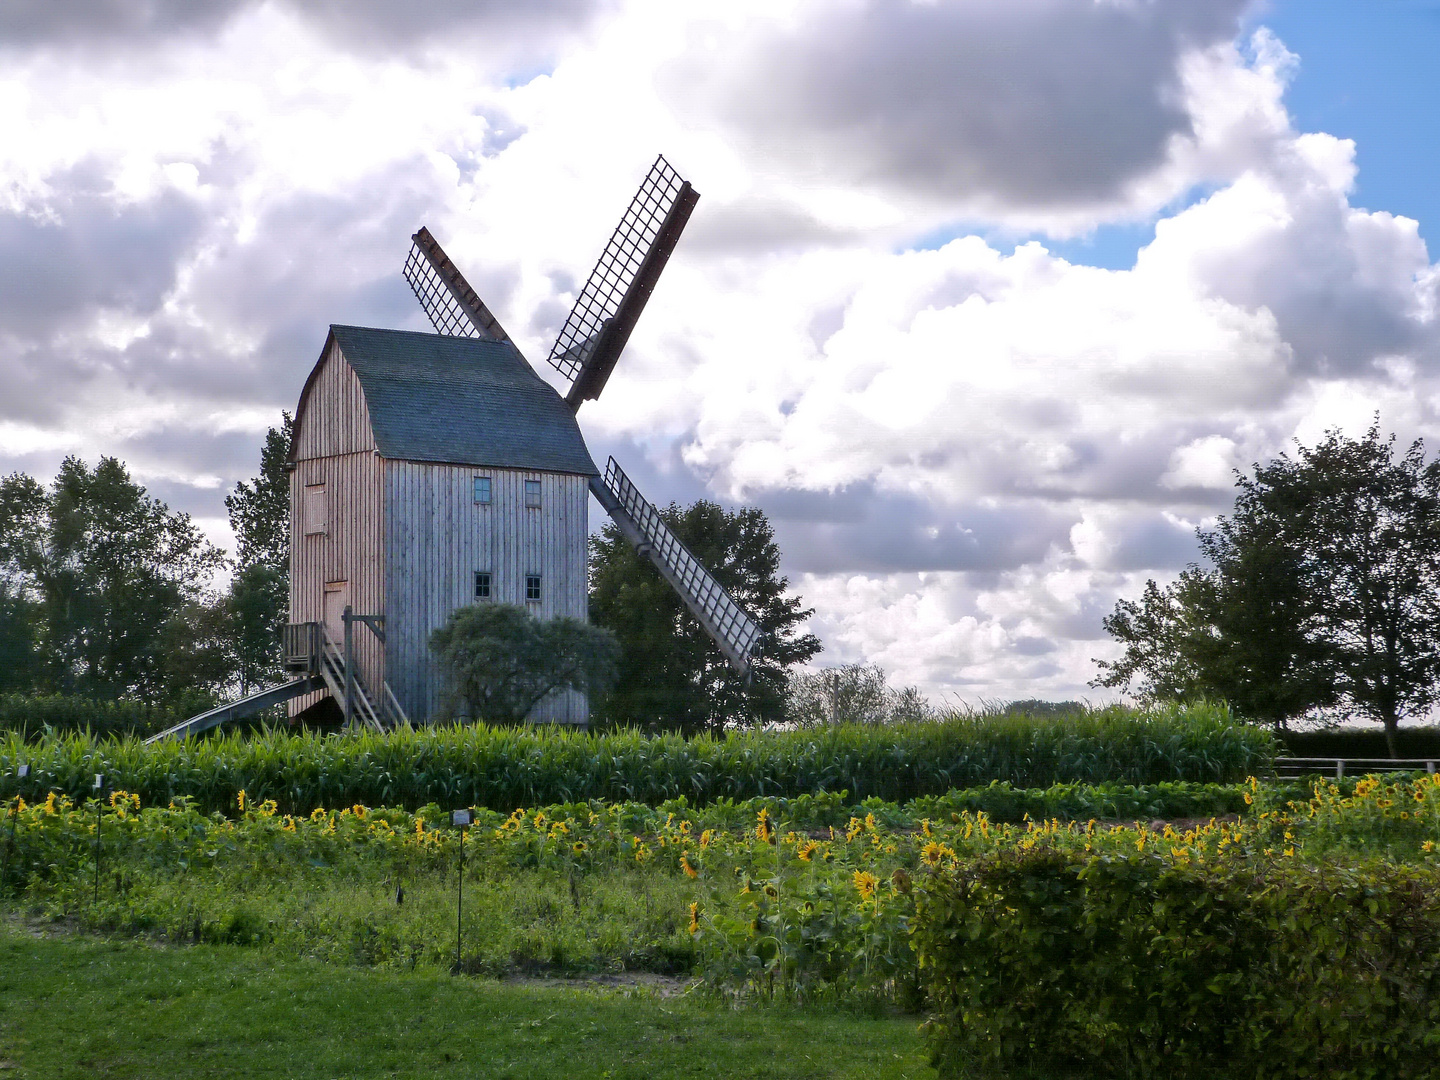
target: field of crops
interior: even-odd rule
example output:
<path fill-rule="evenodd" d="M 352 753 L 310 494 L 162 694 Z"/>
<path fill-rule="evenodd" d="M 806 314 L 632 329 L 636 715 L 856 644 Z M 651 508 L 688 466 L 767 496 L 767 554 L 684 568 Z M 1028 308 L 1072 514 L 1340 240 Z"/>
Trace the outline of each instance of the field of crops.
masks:
<path fill-rule="evenodd" d="M 853 799 L 907 800 L 1000 780 L 1026 788 L 1065 782 L 1151 784 L 1162 782 L 1232 782 L 1268 766 L 1275 749 L 1270 735 L 1212 705 L 1144 711 L 1112 709 L 1045 718 L 955 716 L 939 722 L 787 732 L 742 732 L 718 739 L 479 727 L 428 729 L 384 735 L 333 736 L 275 733 L 145 745 L 138 740 L 65 735 L 27 741 L 17 734 L 0 737 L 0 796 L 42 797 L 51 790 L 82 798 L 97 772 L 154 806 L 184 796 L 206 812 L 227 808 L 242 789 L 290 814 L 356 803 L 402 807 L 475 805 L 498 809 L 592 800 L 658 803 L 683 796 L 693 805 L 759 796 L 844 791 Z M 31 768 L 23 782 L 15 775 L 22 762 Z"/>
<path fill-rule="evenodd" d="M 1264 763 L 1270 743 L 1216 709 L 1189 712 L 1078 715 L 1055 725 L 1029 720 L 685 741 L 470 729 L 418 733 L 391 740 L 270 736 L 158 747 L 70 738 L 6 743 L 0 769 L 24 790 L 0 825 L 0 893 L 22 918 L 93 931 L 237 944 L 291 956 L 397 971 L 454 970 L 470 974 L 648 972 L 690 978 L 700 996 L 741 1003 L 827 1004 L 929 1013 L 928 1040 L 942 1077 L 1299 1076 L 1318 1061 L 1325 1076 L 1427 1076 L 1440 1009 L 1427 988 L 1440 978 L 1440 783 L 1425 775 L 1307 784 L 1232 780 L 1244 760 Z M 628 797 L 519 801 L 519 791 L 623 790 Z M 381 790 L 392 783 L 397 799 L 316 801 L 319 791 Z M 981 764 L 1010 774 L 974 787 L 941 786 Z M 108 784 L 102 799 L 90 797 L 97 771 Z M 699 783 L 681 787 L 687 760 Z"/>

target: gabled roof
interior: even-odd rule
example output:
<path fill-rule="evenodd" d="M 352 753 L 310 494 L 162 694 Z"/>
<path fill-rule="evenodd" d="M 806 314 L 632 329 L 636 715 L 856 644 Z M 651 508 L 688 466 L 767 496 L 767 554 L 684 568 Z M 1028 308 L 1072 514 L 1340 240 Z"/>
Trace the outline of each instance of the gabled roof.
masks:
<path fill-rule="evenodd" d="M 590 476 L 598 474 L 572 412 L 558 393 L 538 376 L 511 343 L 406 331 L 331 325 L 330 334 L 361 383 L 380 455 L 390 459 L 552 471 Z M 311 386 L 308 382 L 299 406 L 302 412 Z"/>

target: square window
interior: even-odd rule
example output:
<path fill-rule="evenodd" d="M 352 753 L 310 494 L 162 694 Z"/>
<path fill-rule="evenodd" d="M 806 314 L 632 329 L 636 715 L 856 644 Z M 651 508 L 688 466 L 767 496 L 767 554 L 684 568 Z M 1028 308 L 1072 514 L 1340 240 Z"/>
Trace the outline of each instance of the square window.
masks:
<path fill-rule="evenodd" d="M 478 600 L 487 600 L 491 598 L 492 576 L 490 572 L 476 572 L 474 578 L 474 597 Z"/>
<path fill-rule="evenodd" d="M 525 492 L 525 506 L 528 508 L 539 508 L 541 505 L 541 483 L 537 480 L 527 480 L 524 482 Z"/>
<path fill-rule="evenodd" d="M 487 476 L 474 476 L 474 501 L 478 504 L 491 504 L 491 478 Z"/>
<path fill-rule="evenodd" d="M 527 575 L 526 580 L 526 601 L 541 601 L 541 575 Z"/>
<path fill-rule="evenodd" d="M 304 534 L 309 535 L 328 533 L 328 510 L 326 486 L 322 483 L 317 485 L 308 485 L 304 487 L 303 518 Z"/>

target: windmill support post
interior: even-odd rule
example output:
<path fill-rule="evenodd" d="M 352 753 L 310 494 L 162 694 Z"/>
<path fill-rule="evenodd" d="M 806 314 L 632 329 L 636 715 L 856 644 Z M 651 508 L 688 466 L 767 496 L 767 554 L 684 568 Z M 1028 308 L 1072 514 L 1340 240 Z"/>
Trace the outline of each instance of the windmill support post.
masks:
<path fill-rule="evenodd" d="M 351 605 L 346 605 L 342 615 L 344 634 L 344 695 L 342 705 L 345 729 L 350 729 L 354 712 L 354 691 L 355 687 L 354 672 L 353 611 Z"/>

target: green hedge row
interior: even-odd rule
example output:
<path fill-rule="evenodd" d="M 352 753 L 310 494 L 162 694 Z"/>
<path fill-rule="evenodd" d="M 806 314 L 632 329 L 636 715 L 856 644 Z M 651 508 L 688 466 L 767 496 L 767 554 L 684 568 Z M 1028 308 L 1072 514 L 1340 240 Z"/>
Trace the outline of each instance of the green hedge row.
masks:
<path fill-rule="evenodd" d="M 1286 753 L 1299 757 L 1386 758 L 1390 757 L 1383 730 L 1342 727 L 1314 731 L 1281 733 L 1279 737 Z M 1397 751 L 1401 758 L 1420 759 L 1440 759 L 1440 727 L 1400 728 L 1396 733 Z"/>
<path fill-rule="evenodd" d="M 762 807 L 782 830 L 844 829 L 850 820 L 871 814 L 888 829 L 917 829 L 922 820 L 950 823 L 952 814 L 984 812 L 995 823 L 1021 824 L 1025 819 L 1087 821 L 1092 819 L 1124 821 L 1216 817 L 1244 812 L 1248 786 L 1178 782 L 1145 785 L 1064 783 L 1045 788 L 1019 789 L 1003 781 L 982 787 L 960 789 L 936 796 L 924 796 L 902 803 L 872 797 L 856 802 L 843 791 L 786 797 L 760 797 L 737 801 L 725 798 L 699 807 L 680 797 L 653 806 L 635 802 L 616 804 L 626 827 L 637 833 L 656 833 L 669 817 L 691 821 L 694 831 L 710 828 L 738 831 L 753 828 Z M 582 817 L 588 809 L 604 809 L 606 803 L 549 805 L 542 808 L 549 818 Z M 426 808 L 426 816 L 439 825 L 450 819 L 445 807 Z M 492 811 L 496 826 L 504 819 L 503 811 Z M 476 818 L 492 824 L 489 815 Z"/>
<path fill-rule="evenodd" d="M 0 695 L 0 732 L 14 733 L 26 740 L 40 740 L 53 733 L 89 732 L 100 738 L 146 737 L 165 729 L 207 707 L 207 701 L 186 701 L 173 706 L 156 706 L 128 700 L 99 701 L 68 695 L 38 695 Z"/>
<path fill-rule="evenodd" d="M 730 799 L 846 791 L 855 801 L 871 797 L 900 802 L 1000 780 L 1021 787 L 1044 787 L 1057 783 L 1233 782 L 1268 766 L 1274 750 L 1269 734 L 1233 719 L 1222 707 L 1201 705 L 1145 712 L 1115 709 L 1062 717 L 957 717 L 935 722 L 783 732 L 749 730 L 719 738 L 646 737 L 632 732 L 593 734 L 537 728 L 444 728 L 376 735 L 327 736 L 278 732 L 146 745 L 134 739 L 109 741 L 71 734 L 27 744 L 16 735 L 0 740 L 0 797 L 20 792 L 30 799 L 54 789 L 80 799 L 89 791 L 95 772 L 105 773 L 108 784 L 138 793 L 150 805 L 186 795 L 208 810 L 229 808 L 241 788 L 256 800 L 274 798 L 284 812 L 308 812 L 316 806 L 482 806 L 498 809 L 593 800 L 657 803 L 683 796 L 694 806 Z M 14 767 L 23 761 L 32 766 L 29 778 L 18 782 Z"/>
<path fill-rule="evenodd" d="M 1344 867 L 1282 859 L 1259 865 L 1237 858 L 1206 866 L 1178 865 L 1159 856 L 1087 857 L 1042 849 L 989 856 L 917 882 L 913 944 L 935 1013 L 928 1025 L 933 1060 L 942 1078 L 1213 1078 L 1402 1078 L 1435 1076 L 1440 1051 L 1440 869 L 1389 864 Z"/>

